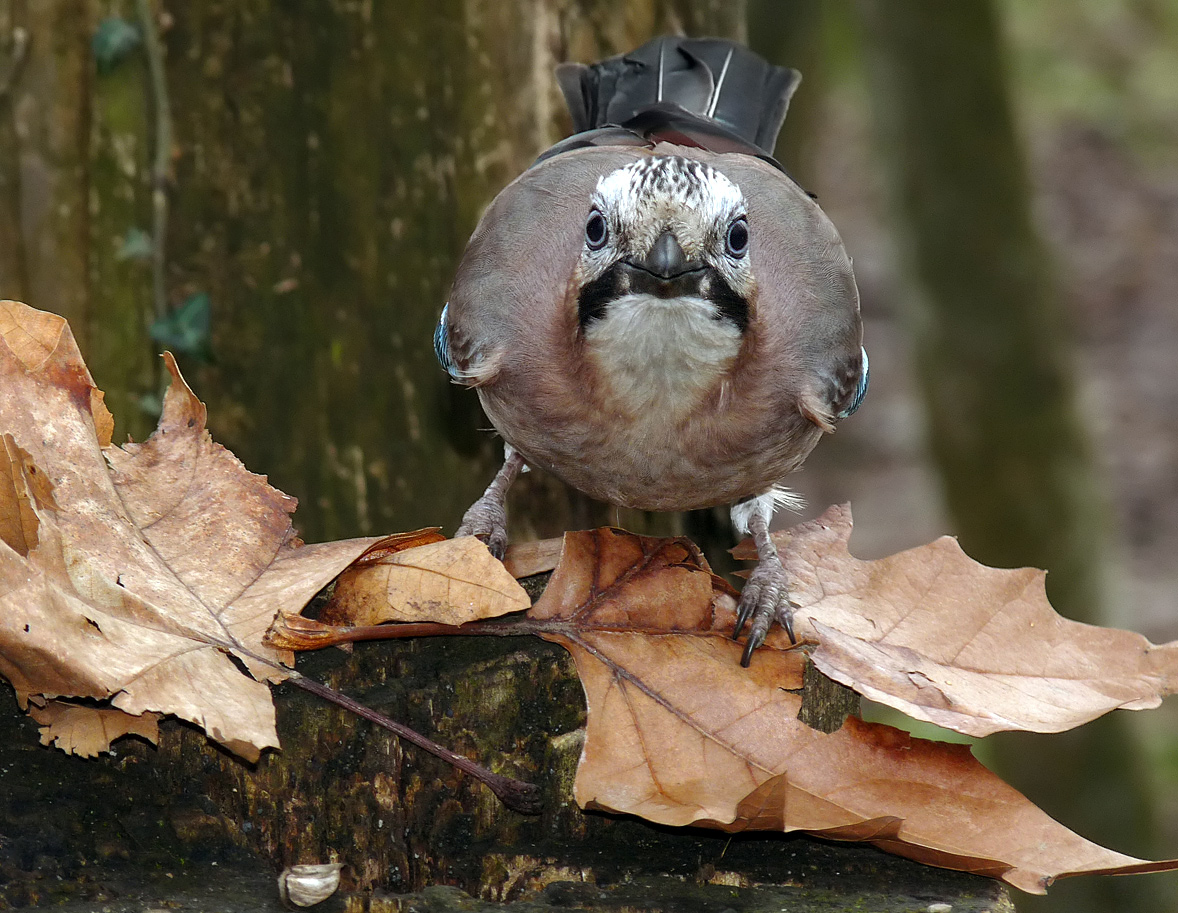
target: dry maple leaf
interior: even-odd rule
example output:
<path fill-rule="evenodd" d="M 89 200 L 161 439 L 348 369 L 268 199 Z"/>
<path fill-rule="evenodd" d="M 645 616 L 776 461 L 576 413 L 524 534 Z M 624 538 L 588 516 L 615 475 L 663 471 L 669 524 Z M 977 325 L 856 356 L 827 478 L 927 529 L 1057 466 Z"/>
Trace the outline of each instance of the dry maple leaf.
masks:
<path fill-rule="evenodd" d="M 512 576 L 519 579 L 536 575 L 554 570 L 559 560 L 562 544 L 561 537 L 509 545 L 503 560 L 504 565 Z"/>
<path fill-rule="evenodd" d="M 1030 892 L 1041 893 L 1055 877 L 1084 872 L 1134 872 L 1176 867 L 1177 863 L 1148 863 L 1099 847 L 1058 824 L 980 765 L 965 747 L 915 739 L 890 727 L 853 720 L 827 735 L 797 720 L 804 654 L 775 640 L 759 650 L 750 670 L 740 668 L 741 646 L 731 639 L 734 621 L 732 595 L 685 540 L 648 539 L 614 530 L 567 534 L 561 561 L 546 591 L 529 614 L 541 635 L 566 647 L 573 656 L 588 699 L 587 736 L 573 790 L 581 807 L 634 814 L 662 824 L 707 826 L 733 832 L 747 829 L 798 830 L 835 839 L 864 841 L 927 863 L 991 875 Z"/>
<path fill-rule="evenodd" d="M 159 713 L 147 712 L 140 715 L 132 715 L 113 708 L 84 706 L 61 700 L 48 701 L 43 704 L 30 700 L 29 714 L 41 725 L 41 742 L 45 745 L 54 744 L 66 752 L 84 757 L 93 757 L 108 749 L 115 740 L 127 735 L 137 735 L 153 743 L 158 741 L 158 723 L 161 717 Z"/>
<path fill-rule="evenodd" d="M 968 557 L 950 536 L 880 560 L 864 561 L 850 555 L 851 510 L 845 505 L 773 536 L 790 579 L 790 595 L 796 606 L 794 626 L 799 638 L 817 643 L 812 655 L 815 665 L 831 678 L 876 701 L 892 706 L 913 717 L 977 737 L 1010 729 L 1056 732 L 1076 727 L 1114 709 L 1148 709 L 1178 689 L 1178 642 L 1156 646 L 1137 633 L 1083 624 L 1060 617 L 1047 601 L 1044 572 L 1028 568 L 1012 570 L 989 568 Z M 737 557 L 756 557 L 746 544 L 737 550 Z"/>
<path fill-rule="evenodd" d="M 531 599 L 514 578 L 550 570 L 555 566 L 560 540 L 550 540 L 509 548 L 504 563 L 493 558 L 486 545 L 474 537 L 447 540 L 433 528 L 391 535 L 378 541 L 340 575 L 329 601 L 315 620 L 293 612 L 279 612 L 264 642 L 276 648 L 297 651 L 314 650 L 333 645 L 346 646 L 356 641 L 451 633 L 459 626 L 528 609 Z M 386 622 L 399 622 L 394 628 Z"/>
<path fill-rule="evenodd" d="M 289 523 L 296 502 L 248 471 L 206 432 L 204 407 L 184 383 L 170 354 L 164 357 L 172 378 L 156 433 L 145 443 L 111 447 L 112 422 L 64 319 L 11 301 L 0 304 L 0 611 L 0 673 L 13 684 L 22 707 L 31 703 L 44 728 L 41 739 L 92 753 L 109 747 L 109 739 L 130 731 L 153 737 L 156 713 L 172 714 L 200 725 L 214 739 L 248 760 L 278 743 L 267 680 L 282 679 L 271 663 L 287 657 L 261 641 L 279 606 L 302 605 L 374 540 L 304 546 Z M 71 697 L 98 699 L 100 708 L 60 702 Z M 242 674 L 230 653 L 252 673 Z"/>
<path fill-rule="evenodd" d="M 429 621 L 454 625 L 528 609 L 532 600 L 481 540 L 470 536 L 449 540 L 432 529 L 399 534 L 380 540 L 339 576 L 330 601 L 319 617 L 324 624 L 374 625 L 392 621 L 406 622 Z"/>

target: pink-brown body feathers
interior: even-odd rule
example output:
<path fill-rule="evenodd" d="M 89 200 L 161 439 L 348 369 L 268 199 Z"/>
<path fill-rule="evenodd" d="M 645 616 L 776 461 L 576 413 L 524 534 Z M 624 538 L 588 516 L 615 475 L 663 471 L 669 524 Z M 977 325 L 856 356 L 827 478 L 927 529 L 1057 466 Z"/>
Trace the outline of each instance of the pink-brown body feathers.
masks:
<path fill-rule="evenodd" d="M 573 151 L 535 166 L 504 190 L 484 215 L 460 267 L 448 308 L 451 352 L 456 366 L 475 388 L 493 425 L 529 464 L 549 471 L 590 496 L 623 506 L 656 510 L 684 510 L 729 503 L 767 491 L 797 469 L 825 430 L 832 430 L 837 405 L 854 391 L 861 340 L 856 290 L 849 259 L 831 222 L 798 186 L 758 158 L 660 144 L 652 150 L 592 148 Z M 578 320 L 575 277 L 590 196 L 599 179 L 640 156 L 677 155 L 708 162 L 745 191 L 751 240 L 750 265 L 757 279 L 748 326 L 729 364 L 717 366 L 702 386 L 668 390 L 654 409 L 634 409 L 626 397 L 616 395 L 608 367 L 594 358 Z"/>

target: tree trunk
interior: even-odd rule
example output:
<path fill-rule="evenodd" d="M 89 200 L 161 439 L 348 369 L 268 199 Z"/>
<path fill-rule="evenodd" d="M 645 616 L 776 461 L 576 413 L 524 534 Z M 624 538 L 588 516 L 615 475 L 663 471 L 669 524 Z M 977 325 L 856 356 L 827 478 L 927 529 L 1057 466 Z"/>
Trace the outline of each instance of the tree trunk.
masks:
<path fill-rule="evenodd" d="M 883 2 L 859 0 L 870 85 L 899 240 L 911 282 L 904 294 L 930 430 L 930 443 L 943 480 L 945 497 L 966 552 L 988 565 L 1012 567 L 1031 565 L 1049 569 L 1047 585 L 1053 604 L 1065 615 L 1092 623 L 1105 621 L 1105 548 L 1109 519 L 1074 394 L 1065 315 L 1054 290 L 1050 259 L 1030 220 L 1030 191 L 1008 97 L 1000 31 L 993 3 Z M 1142 774 L 1141 750 L 1127 719 L 1116 714 L 1061 737 L 998 737 L 992 741 L 1002 773 L 1048 811 L 1090 838 L 1123 851 L 1147 856 L 1155 851 L 1150 799 Z M 1080 911 L 1177 909 L 1172 892 L 1163 899 L 1160 882 L 1086 881 L 1064 886 L 1034 908 Z"/>
<path fill-rule="evenodd" d="M 90 136 L 93 72 L 89 43 L 95 21 L 90 3 L 29 3 L 6 0 L 0 4 L 0 295 L 41 300 L 71 321 L 80 340 L 84 339 L 92 314 L 88 265 Z"/>
<path fill-rule="evenodd" d="M 158 750 L 131 739 L 118 743 L 117 756 L 88 761 L 36 746 L 34 728 L 8 695 L 0 695 L 0 907 L 74 900 L 136 902 L 124 909 L 178 905 L 193 911 L 277 909 L 273 879 L 251 874 L 305 863 L 342 862 L 346 909 L 373 911 L 467 911 L 535 913 L 552 910 L 747 911 L 908 911 L 946 902 L 957 913 L 1011 913 L 1005 889 L 989 879 L 925 867 L 868 847 L 777 835 L 656 827 L 631 818 L 580 812 L 570 792 L 584 736 L 584 700 L 571 660 L 560 647 L 530 638 L 450 637 L 359 645 L 352 654 L 333 649 L 300 657 L 299 669 L 499 772 L 536 783 L 543 797 L 542 814 L 527 817 L 506 809 L 485 788 L 433 757 L 289 685 L 275 689 L 282 752 L 267 752 L 253 768 L 212 745 L 191 726 L 165 722 Z M 848 710 L 847 692 L 826 682 L 816 703 Z M 819 706 L 813 726 L 832 724 Z M 345 899 L 336 898 L 327 910 L 345 909 Z"/>

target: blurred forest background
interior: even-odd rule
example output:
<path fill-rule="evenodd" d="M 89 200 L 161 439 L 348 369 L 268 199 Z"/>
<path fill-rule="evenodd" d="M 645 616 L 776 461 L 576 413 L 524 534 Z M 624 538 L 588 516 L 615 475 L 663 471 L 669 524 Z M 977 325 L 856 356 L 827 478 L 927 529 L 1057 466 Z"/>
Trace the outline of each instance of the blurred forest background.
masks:
<path fill-rule="evenodd" d="M 871 559 L 953 532 L 972 555 L 993 565 L 1048 567 L 1052 601 L 1067 616 L 1137 629 L 1155 641 L 1178 639 L 1178 5 L 1171 0 L 633 0 L 624 4 L 592 0 L 231 0 L 0 0 L 0 295 L 66 315 L 124 436 L 145 439 L 159 410 L 162 348 L 177 352 L 189 382 L 208 406 L 213 436 L 301 503 L 295 522 L 310 541 L 438 525 L 451 532 L 502 456 L 472 395 L 451 387 L 434 362 L 429 338 L 466 239 L 490 198 L 569 126 L 552 73 L 555 63 L 623 53 L 661 31 L 727 35 L 805 73 L 777 153 L 837 224 L 857 265 L 873 378 L 866 406 L 817 451 L 795 482 L 815 512 L 846 499 L 855 505 L 854 553 Z M 1137 856 L 1178 856 L 1178 707 L 1116 715 L 1066 736 L 992 739 L 974 749 L 1042 807 L 1087 837 Z M 512 497 L 516 538 L 616 520 L 635 528 L 684 528 L 722 549 L 727 534 L 713 516 L 670 521 L 607 511 L 532 473 Z M 1178 878 L 1067 881 L 1025 909 L 1178 911 Z"/>

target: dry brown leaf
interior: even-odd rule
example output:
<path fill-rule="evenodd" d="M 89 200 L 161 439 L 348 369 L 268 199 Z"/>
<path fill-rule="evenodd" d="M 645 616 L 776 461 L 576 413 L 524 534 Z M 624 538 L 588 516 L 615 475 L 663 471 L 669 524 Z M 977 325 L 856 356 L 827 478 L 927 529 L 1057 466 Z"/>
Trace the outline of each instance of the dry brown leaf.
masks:
<path fill-rule="evenodd" d="M 502 565 L 492 560 L 485 546 L 472 539 L 445 540 L 434 528 L 389 536 L 375 544 L 342 575 L 317 620 L 292 612 L 280 612 L 265 638 L 272 647 L 295 651 L 316 650 L 336 644 L 347 650 L 354 641 L 404 636 L 414 622 L 454 626 L 527 609 L 530 599 L 514 580 L 554 569 L 561 551 L 560 538 L 509 546 Z M 437 549 L 409 554 L 406 550 L 435 545 Z M 398 628 L 373 629 L 387 622 L 402 622 Z M 436 628 L 411 632 L 415 634 L 442 633 Z M 428 573 L 419 572 L 426 565 L 432 568 Z"/>
<path fill-rule="evenodd" d="M 428 527 L 417 530 L 390 534 L 377 540 L 353 563 L 352 567 L 357 568 L 380 563 L 398 552 L 424 545 L 445 541 L 446 537 L 441 534 L 438 527 Z"/>
<path fill-rule="evenodd" d="M 798 607 L 793 625 L 800 638 L 818 643 L 812 659 L 825 674 L 873 700 L 892 706 L 913 717 L 977 737 L 1010 728 L 1052 733 L 1076 727 L 1114 709 L 1147 709 L 1178 689 L 1178 642 L 1155 646 L 1139 634 L 1078 623 L 1059 616 L 1047 601 L 1044 572 L 1029 568 L 1010 570 L 989 568 L 966 556 L 954 538 L 947 538 L 876 561 L 861 561 L 847 551 L 852 526 L 849 506 L 831 507 L 823 516 L 774 535 L 790 580 L 790 595 Z M 738 557 L 755 557 L 747 545 L 737 551 Z"/>
<path fill-rule="evenodd" d="M 485 544 L 473 537 L 447 540 L 432 529 L 382 539 L 339 577 L 330 601 L 319 617 L 327 625 L 370 626 L 392 621 L 404 622 L 427 621 L 455 625 L 524 610 L 530 606 L 530 598 L 498 559 L 493 557 Z"/>
<path fill-rule="evenodd" d="M 158 741 L 159 714 L 149 712 L 136 716 L 112 708 L 84 706 L 56 700 L 41 706 L 31 704 L 29 710 L 31 716 L 41 725 L 40 738 L 43 745 L 55 744 L 64 751 L 84 757 L 93 757 L 108 749 L 115 740 L 127 735 L 137 735 L 153 743 Z"/>
<path fill-rule="evenodd" d="M 562 548 L 562 540 L 557 538 L 508 545 L 503 561 L 504 565 L 512 576 L 518 579 L 552 571 L 557 566 Z"/>
<path fill-rule="evenodd" d="M 634 814 L 667 825 L 703 825 L 733 832 L 747 829 L 800 830 L 836 839 L 865 841 L 927 863 L 993 875 L 1027 891 L 1041 893 L 1055 877 L 1084 872 L 1143 871 L 1175 867 L 1178 863 L 1148 863 L 1097 846 L 1058 824 L 980 765 L 965 747 L 918 740 L 890 727 L 851 720 L 834 734 L 824 734 L 799 722 L 802 651 L 782 649 L 779 638 L 759 650 L 750 670 L 739 667 L 741 645 L 732 641 L 733 600 L 686 541 L 649 539 L 611 530 L 567 534 L 561 562 L 530 616 L 543 624 L 543 636 L 570 649 L 585 688 L 589 710 L 586 741 L 574 788 L 582 807 Z"/>
<path fill-rule="evenodd" d="M 164 356 L 172 378 L 157 431 L 146 443 L 109 447 L 112 422 L 63 318 L 11 301 L 0 304 L 0 571 L 0 673 L 12 683 L 22 706 L 33 700 L 42 719 L 69 720 L 70 732 L 79 732 L 81 715 L 99 710 L 77 705 L 51 712 L 55 698 L 80 697 L 103 701 L 103 722 L 95 721 L 86 739 L 63 739 L 92 751 L 105 749 L 95 732 L 142 731 L 146 713 L 169 713 L 194 722 L 229 749 L 251 760 L 264 748 L 278 745 L 267 681 L 283 677 L 253 655 L 275 662 L 288 656 L 263 645 L 262 636 L 280 606 L 302 605 L 373 541 L 365 540 L 305 546 L 294 535 L 289 516 L 296 502 L 249 472 L 205 431 L 205 409 L 186 386 L 170 356 Z M 243 675 L 226 650 L 247 666 L 254 677 Z M 116 710 L 131 718 L 116 724 L 110 719 Z M 51 722 L 45 736 L 62 744 Z"/>
<path fill-rule="evenodd" d="M 24 557 L 38 542 L 35 504 L 39 503 L 44 507 L 56 509 L 50 482 L 37 468 L 27 453 L 18 446 L 11 434 L 0 435 L 0 539 Z"/>

